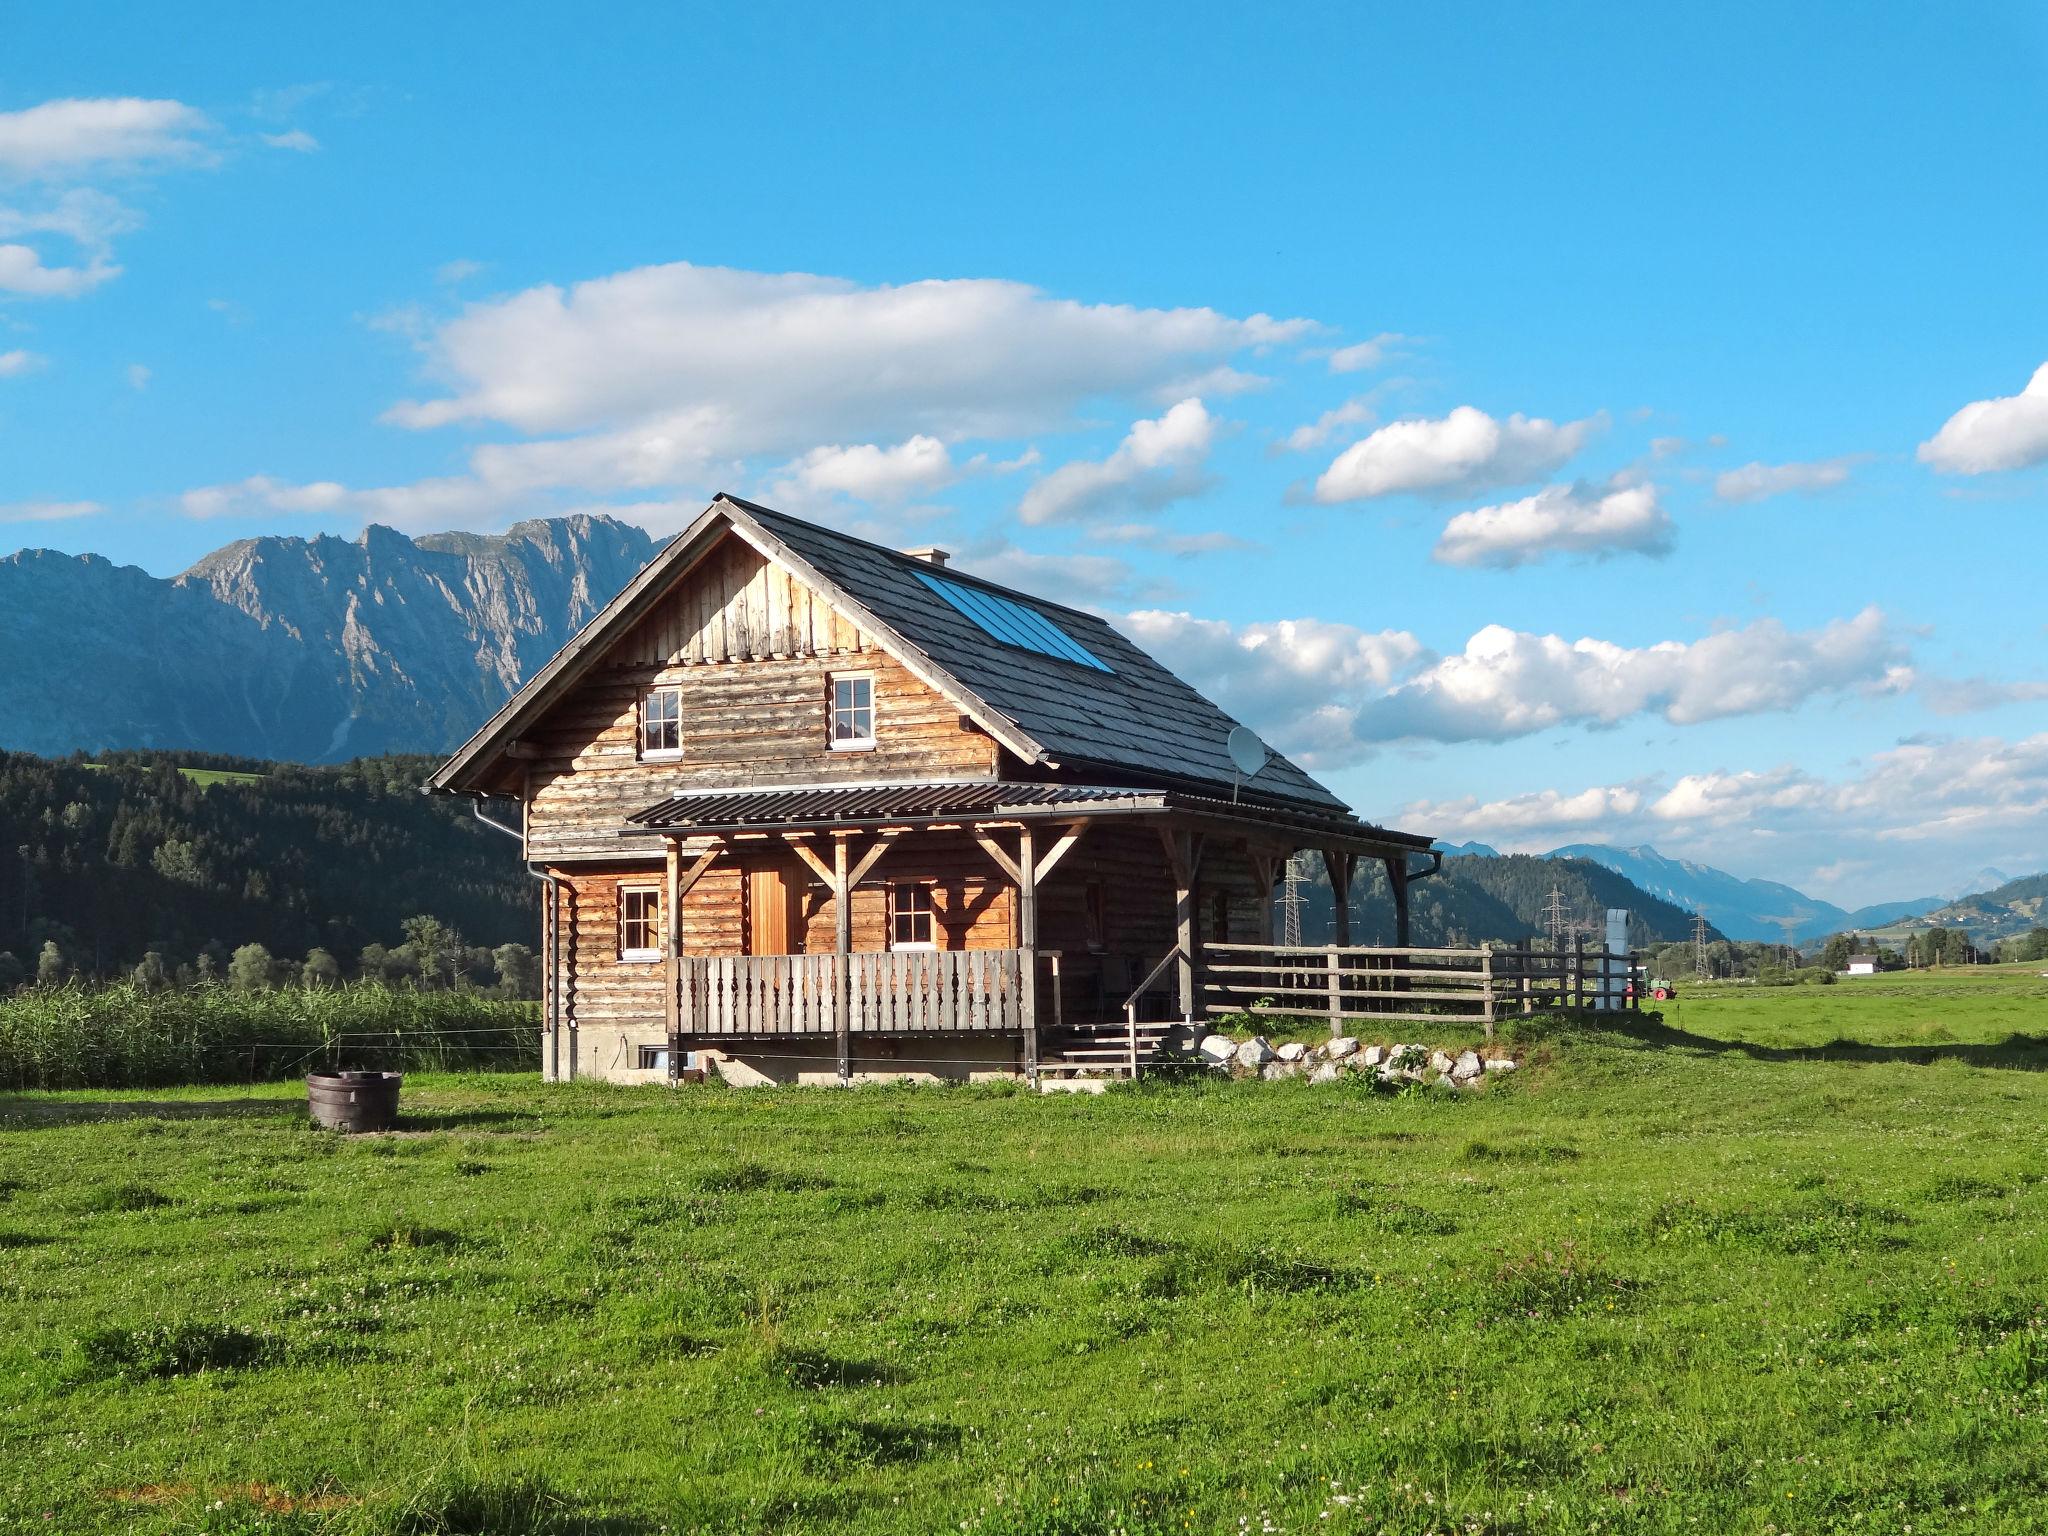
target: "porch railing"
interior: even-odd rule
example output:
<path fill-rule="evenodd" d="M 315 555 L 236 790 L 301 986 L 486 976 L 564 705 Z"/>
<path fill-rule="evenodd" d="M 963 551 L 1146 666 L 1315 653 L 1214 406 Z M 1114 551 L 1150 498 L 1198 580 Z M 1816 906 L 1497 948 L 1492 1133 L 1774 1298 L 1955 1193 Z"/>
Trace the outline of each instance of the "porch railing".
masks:
<path fill-rule="evenodd" d="M 1213 943 L 1201 946 L 1198 989 L 1203 1012 L 1213 1015 L 1237 1013 L 1326 1018 L 1334 1033 L 1346 1024 L 1459 1019 L 1479 1024 L 1490 1038 L 1496 1018 L 1510 1012 L 1528 1013 L 1547 1008 L 1613 1008 L 1639 1006 L 1642 983 L 1637 957 L 1576 945 L 1553 950 L 1524 945 L 1457 948 L 1307 947 Z"/>
<path fill-rule="evenodd" d="M 676 962 L 677 1026 L 683 1035 L 770 1036 L 832 1036 L 838 1032 L 843 1011 L 852 1034 L 1022 1031 L 1022 974 L 1029 952 L 1018 949 L 993 950 L 820 953 L 780 956 L 683 956 Z"/>

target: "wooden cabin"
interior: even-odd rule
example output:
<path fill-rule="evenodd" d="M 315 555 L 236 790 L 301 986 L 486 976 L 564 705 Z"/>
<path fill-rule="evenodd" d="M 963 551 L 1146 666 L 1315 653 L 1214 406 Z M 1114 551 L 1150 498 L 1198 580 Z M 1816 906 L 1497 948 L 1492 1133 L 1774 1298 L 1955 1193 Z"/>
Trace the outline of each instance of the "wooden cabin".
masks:
<path fill-rule="evenodd" d="M 1236 722 L 1095 615 L 952 571 L 942 550 L 901 552 L 722 495 L 437 772 L 429 791 L 520 802 L 525 860 L 542 887 L 545 1076 L 663 1082 L 703 1066 L 736 1083 L 1037 1074 L 1131 1017 L 1192 1018 L 1203 942 L 1270 942 L 1274 883 L 1297 849 L 1321 850 L 1340 889 L 1359 857 L 1386 861 L 1403 930 L 1411 859 L 1428 856 L 1429 839 L 1370 826 L 1283 756 L 1242 782 L 1225 746 Z"/>

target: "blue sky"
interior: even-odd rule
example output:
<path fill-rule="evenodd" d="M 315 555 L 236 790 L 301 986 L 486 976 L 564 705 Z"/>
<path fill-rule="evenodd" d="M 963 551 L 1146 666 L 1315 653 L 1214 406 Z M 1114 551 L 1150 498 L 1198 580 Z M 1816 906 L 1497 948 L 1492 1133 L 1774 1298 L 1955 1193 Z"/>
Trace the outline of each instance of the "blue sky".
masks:
<path fill-rule="evenodd" d="M 1636 840 L 1857 904 L 2048 864 L 2048 604 L 2039 556 L 2048 456 L 2048 287 L 2042 279 L 2048 21 L 2038 7 L 1349 7 L 891 8 L 612 9 L 362 7 L 339 13 L 73 5 L 10 7 L 0 42 L 0 542 L 97 552 L 168 575 L 232 537 L 504 525 L 525 515 L 608 508 L 665 532 L 725 488 L 900 541 L 948 544 L 966 567 L 1109 612 L 1378 819 L 1511 847 Z"/>

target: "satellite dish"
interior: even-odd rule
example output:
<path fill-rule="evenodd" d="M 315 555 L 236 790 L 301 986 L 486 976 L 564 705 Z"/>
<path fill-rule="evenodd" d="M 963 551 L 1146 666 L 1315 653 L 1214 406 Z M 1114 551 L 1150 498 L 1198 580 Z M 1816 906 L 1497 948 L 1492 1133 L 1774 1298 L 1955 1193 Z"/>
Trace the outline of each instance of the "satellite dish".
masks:
<path fill-rule="evenodd" d="M 1227 738 L 1226 748 L 1238 776 L 1245 779 L 1253 778 L 1270 760 L 1270 752 L 1255 733 L 1243 726 L 1235 726 Z M 1233 788 L 1233 803 L 1237 800 L 1238 778 L 1234 777 Z"/>
<path fill-rule="evenodd" d="M 1237 726 L 1232 729 L 1227 740 L 1227 751 L 1236 769 L 1245 778 L 1255 777 L 1269 761 L 1270 753 L 1258 736 L 1247 727 Z"/>

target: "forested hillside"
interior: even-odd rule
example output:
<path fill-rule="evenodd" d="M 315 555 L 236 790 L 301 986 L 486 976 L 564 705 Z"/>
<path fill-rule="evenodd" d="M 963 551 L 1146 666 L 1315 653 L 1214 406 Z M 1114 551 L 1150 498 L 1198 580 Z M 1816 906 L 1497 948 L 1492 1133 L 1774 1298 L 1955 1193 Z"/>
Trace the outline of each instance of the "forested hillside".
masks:
<path fill-rule="evenodd" d="M 0 948 L 33 974 L 46 943 L 55 943 L 68 971 L 99 976 L 126 973 L 152 950 L 172 969 L 207 955 L 217 970 L 239 946 L 259 943 L 279 959 L 299 959 L 318 946 L 352 971 L 365 946 L 397 946 L 408 918 L 427 914 L 456 929 L 472 946 L 535 942 L 537 899 L 511 841 L 475 823 L 465 805 L 418 793 L 435 760 L 423 757 L 375 757 L 329 768 L 308 768 L 194 754 L 121 752 L 89 761 L 0 753 Z"/>

